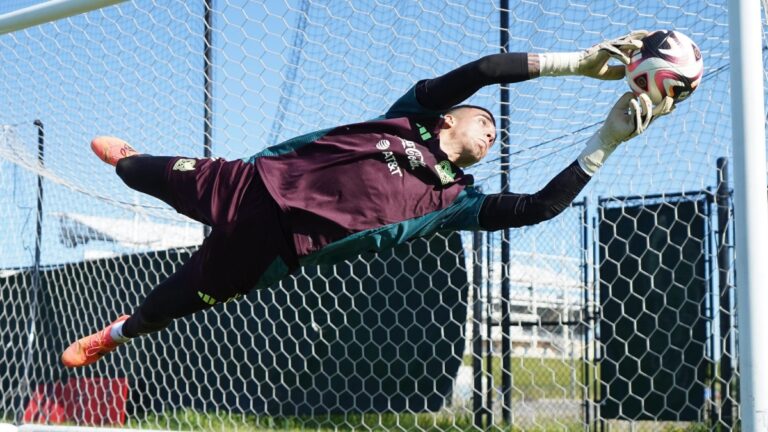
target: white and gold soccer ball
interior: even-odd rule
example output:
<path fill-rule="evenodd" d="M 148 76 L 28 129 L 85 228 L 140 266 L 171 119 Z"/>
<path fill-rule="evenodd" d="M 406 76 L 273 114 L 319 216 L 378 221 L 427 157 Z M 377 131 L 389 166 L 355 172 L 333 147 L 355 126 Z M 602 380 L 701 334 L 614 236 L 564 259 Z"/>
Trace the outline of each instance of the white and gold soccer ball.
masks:
<path fill-rule="evenodd" d="M 626 67 L 626 78 L 632 91 L 637 94 L 646 93 L 654 104 L 659 103 L 666 96 L 672 97 L 676 102 L 686 99 L 698 86 L 703 75 L 703 62 L 700 49 L 690 38 L 679 32 L 671 30 L 660 30 L 651 33 L 642 39 L 643 47 L 632 54 L 630 62 Z"/>

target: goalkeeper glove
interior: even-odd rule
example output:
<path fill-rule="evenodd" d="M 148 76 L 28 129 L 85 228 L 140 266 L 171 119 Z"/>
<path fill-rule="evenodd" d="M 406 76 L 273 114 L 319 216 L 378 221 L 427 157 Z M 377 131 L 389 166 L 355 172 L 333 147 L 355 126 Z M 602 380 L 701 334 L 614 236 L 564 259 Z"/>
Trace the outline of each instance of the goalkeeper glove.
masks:
<path fill-rule="evenodd" d="M 588 141 L 586 147 L 579 156 L 577 160 L 582 169 L 591 176 L 602 166 L 604 162 L 617 147 L 621 143 L 630 139 L 644 132 L 654 119 L 670 113 L 674 108 L 674 100 L 670 97 L 666 97 L 654 108 L 650 99 L 645 93 L 636 97 L 632 92 L 626 92 L 618 101 L 610 111 L 604 125 Z"/>
<path fill-rule="evenodd" d="M 580 75 L 605 80 L 615 80 L 622 79 L 625 74 L 625 65 L 630 62 L 630 56 L 632 52 L 641 48 L 643 44 L 641 40 L 650 32 L 643 30 L 638 30 L 618 38 L 601 42 L 582 52 L 560 53 L 549 53 L 539 54 L 540 64 L 540 76 Z M 611 57 L 618 60 L 624 65 L 607 65 Z"/>

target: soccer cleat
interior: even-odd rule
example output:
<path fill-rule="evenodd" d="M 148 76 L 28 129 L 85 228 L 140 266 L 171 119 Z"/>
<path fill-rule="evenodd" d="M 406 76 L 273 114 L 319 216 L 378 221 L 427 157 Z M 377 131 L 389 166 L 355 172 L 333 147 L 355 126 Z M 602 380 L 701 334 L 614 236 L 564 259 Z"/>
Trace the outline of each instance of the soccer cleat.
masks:
<path fill-rule="evenodd" d="M 133 156 L 139 154 L 132 146 L 123 140 L 115 137 L 105 136 L 100 136 L 93 139 L 91 143 L 92 150 L 101 160 L 115 167 L 119 160 L 125 157 Z"/>
<path fill-rule="evenodd" d="M 61 359 L 63 364 L 67 367 L 71 368 L 80 367 L 92 364 L 100 359 L 105 355 L 115 350 L 119 344 L 111 338 L 110 333 L 113 326 L 128 319 L 129 315 L 123 315 L 102 330 L 93 334 L 82 338 L 71 344 L 62 354 Z"/>

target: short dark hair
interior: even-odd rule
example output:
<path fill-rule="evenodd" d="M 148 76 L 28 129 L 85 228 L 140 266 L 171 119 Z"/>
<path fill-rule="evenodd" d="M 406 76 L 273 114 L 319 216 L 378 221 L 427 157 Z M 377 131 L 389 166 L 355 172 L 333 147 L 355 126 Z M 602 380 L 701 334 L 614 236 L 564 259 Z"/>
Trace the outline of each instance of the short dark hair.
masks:
<path fill-rule="evenodd" d="M 477 109 L 483 111 L 489 115 L 494 125 L 496 124 L 494 114 L 486 108 L 480 106 L 468 104 L 463 104 L 461 105 L 457 105 L 451 108 L 446 114 L 449 114 L 455 111 L 462 109 L 468 108 Z"/>

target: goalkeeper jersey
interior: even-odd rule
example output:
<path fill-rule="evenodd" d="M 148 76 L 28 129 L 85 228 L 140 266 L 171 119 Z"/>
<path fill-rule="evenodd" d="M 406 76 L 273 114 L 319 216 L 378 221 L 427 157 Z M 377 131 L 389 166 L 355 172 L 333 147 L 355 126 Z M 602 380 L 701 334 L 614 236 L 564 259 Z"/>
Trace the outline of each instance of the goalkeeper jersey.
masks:
<path fill-rule="evenodd" d="M 414 86 L 382 116 L 373 120 L 331 128 L 300 136 L 269 148 L 245 160 L 256 165 L 267 189 L 282 210 L 286 222 L 291 229 L 295 248 L 301 264 L 332 264 L 367 251 L 378 251 L 412 239 L 445 230 L 479 229 L 478 216 L 484 196 L 472 187 L 473 179 L 448 160 L 439 147 L 438 132 L 442 124 L 442 112 L 429 110 L 420 105 L 416 99 Z"/>

